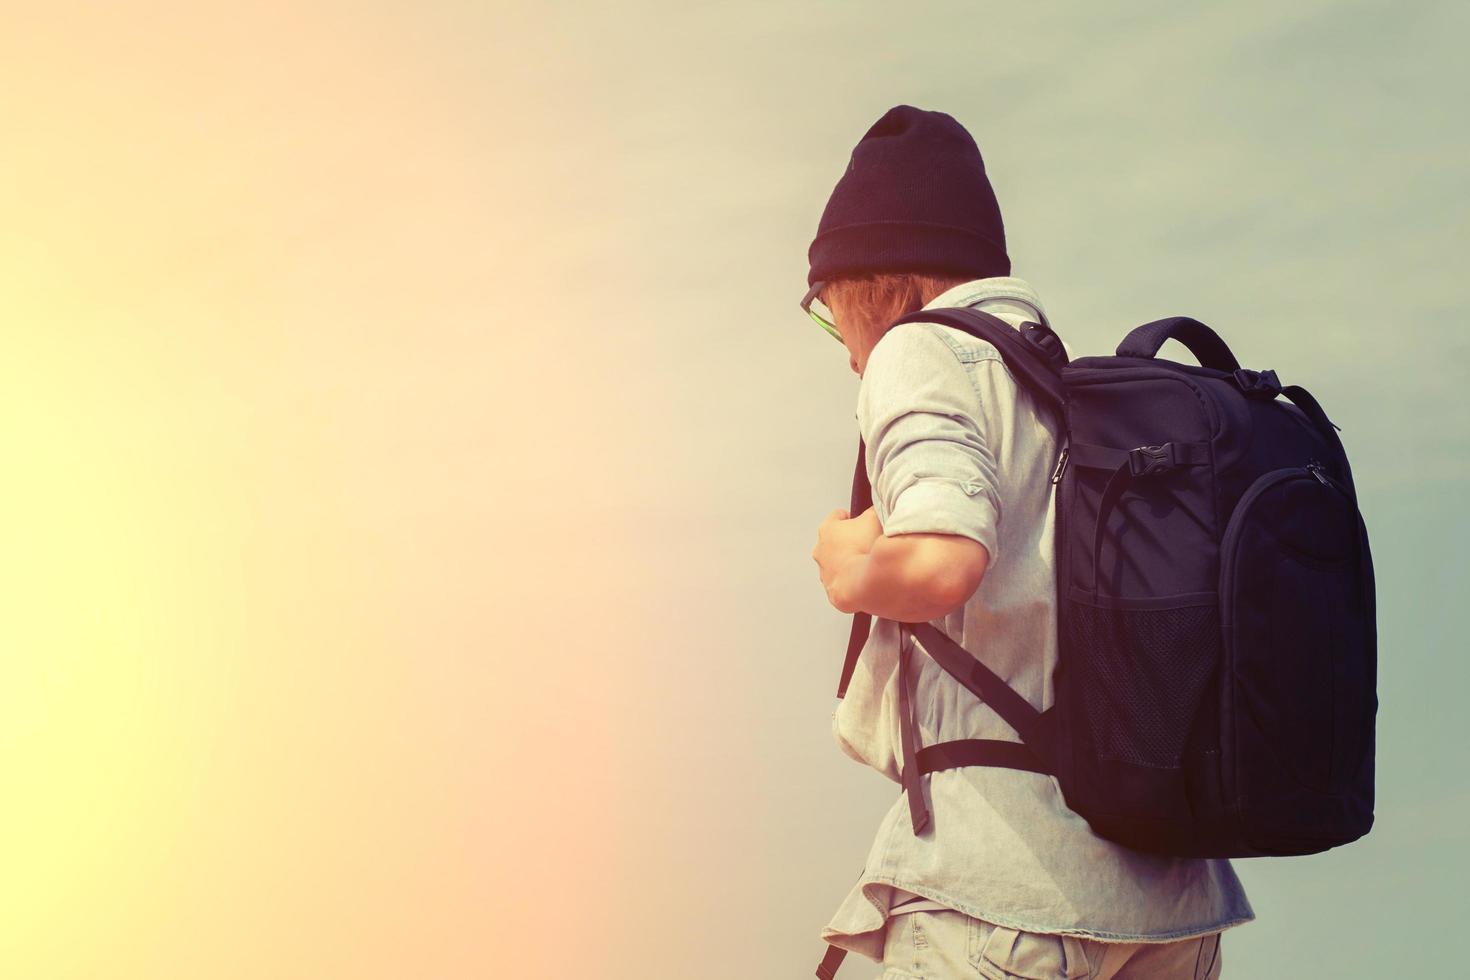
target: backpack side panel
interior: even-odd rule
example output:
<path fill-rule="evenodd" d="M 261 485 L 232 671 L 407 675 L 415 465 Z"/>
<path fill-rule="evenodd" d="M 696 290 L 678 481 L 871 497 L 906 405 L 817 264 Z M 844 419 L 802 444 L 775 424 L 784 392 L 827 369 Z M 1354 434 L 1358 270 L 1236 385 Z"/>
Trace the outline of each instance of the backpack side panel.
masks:
<path fill-rule="evenodd" d="M 1063 789 L 1070 806 L 1089 820 L 1100 834 L 1141 849 L 1181 854 L 1195 847 L 1197 800 L 1218 798 L 1218 748 L 1196 722 L 1203 707 L 1216 703 L 1220 652 L 1217 581 L 1220 526 L 1212 465 L 1184 466 L 1139 479 L 1107 514 L 1101 545 L 1094 562 L 1094 536 L 1104 492 L 1114 473 L 1114 459 L 1103 455 L 1090 464 L 1081 447 L 1100 447 L 1123 454 L 1136 447 L 1171 443 L 1201 446 L 1208 462 L 1220 433 L 1220 412 L 1196 378 L 1157 363 L 1123 358 L 1092 358 L 1092 366 L 1064 368 L 1072 460 L 1059 485 L 1058 599 L 1060 657 L 1055 683 Z M 1214 752 L 1202 761 L 1213 768 L 1206 779 L 1185 758 L 1202 753 L 1201 741 Z"/>

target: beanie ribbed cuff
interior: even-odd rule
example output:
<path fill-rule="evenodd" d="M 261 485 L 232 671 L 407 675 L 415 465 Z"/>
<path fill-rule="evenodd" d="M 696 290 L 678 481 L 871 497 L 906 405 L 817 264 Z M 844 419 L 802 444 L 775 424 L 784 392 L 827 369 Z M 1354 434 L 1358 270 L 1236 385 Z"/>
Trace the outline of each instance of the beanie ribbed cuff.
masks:
<path fill-rule="evenodd" d="M 887 220 L 848 225 L 831 229 L 818 235 L 810 245 L 808 285 L 842 276 L 884 272 L 920 272 L 965 274 L 1009 275 L 1010 259 L 1004 247 L 970 229 L 935 223 L 900 220 Z"/>

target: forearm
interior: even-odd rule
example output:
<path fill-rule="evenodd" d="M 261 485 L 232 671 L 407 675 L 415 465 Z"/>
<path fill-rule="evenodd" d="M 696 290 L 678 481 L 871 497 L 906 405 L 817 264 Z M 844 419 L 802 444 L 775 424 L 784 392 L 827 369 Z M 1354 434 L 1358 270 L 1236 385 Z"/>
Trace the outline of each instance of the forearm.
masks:
<path fill-rule="evenodd" d="M 839 569 L 834 586 L 840 610 L 847 613 L 866 612 L 877 617 L 902 622 L 923 622 L 941 617 L 964 603 L 978 583 L 955 573 L 943 539 L 950 536 L 916 533 L 878 537 L 869 551 L 852 555 Z"/>

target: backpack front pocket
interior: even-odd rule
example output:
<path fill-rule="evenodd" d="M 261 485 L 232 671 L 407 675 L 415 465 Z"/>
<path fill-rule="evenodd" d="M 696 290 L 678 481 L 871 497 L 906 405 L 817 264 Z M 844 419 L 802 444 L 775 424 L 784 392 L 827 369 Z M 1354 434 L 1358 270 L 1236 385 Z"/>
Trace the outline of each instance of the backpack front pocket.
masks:
<path fill-rule="evenodd" d="M 1364 776 L 1371 822 L 1371 755 L 1375 699 L 1376 646 L 1366 534 L 1352 494 L 1315 463 L 1266 472 L 1242 496 L 1231 518 L 1221 548 L 1221 622 L 1227 668 L 1223 697 L 1233 764 L 1225 774 L 1227 796 L 1266 851 L 1339 828 L 1353 840 L 1352 826 L 1362 820 Z"/>

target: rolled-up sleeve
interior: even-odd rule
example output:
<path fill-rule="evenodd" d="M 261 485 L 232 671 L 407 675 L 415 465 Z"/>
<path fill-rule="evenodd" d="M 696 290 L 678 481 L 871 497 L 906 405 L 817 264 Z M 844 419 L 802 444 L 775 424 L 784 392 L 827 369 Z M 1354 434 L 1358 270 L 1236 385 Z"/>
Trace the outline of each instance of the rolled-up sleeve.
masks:
<path fill-rule="evenodd" d="M 906 323 L 890 329 L 874 347 L 865 366 L 858 394 L 857 420 L 866 449 L 866 464 L 875 507 L 885 535 L 922 532 L 962 535 L 984 545 L 992 563 L 997 559 L 997 532 L 1002 507 L 996 491 L 995 460 L 986 440 L 976 387 L 953 349 L 932 324 Z"/>

